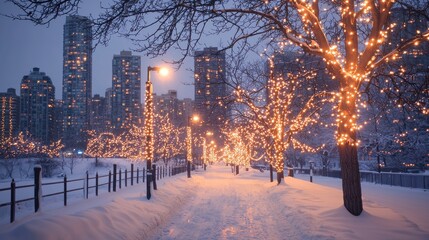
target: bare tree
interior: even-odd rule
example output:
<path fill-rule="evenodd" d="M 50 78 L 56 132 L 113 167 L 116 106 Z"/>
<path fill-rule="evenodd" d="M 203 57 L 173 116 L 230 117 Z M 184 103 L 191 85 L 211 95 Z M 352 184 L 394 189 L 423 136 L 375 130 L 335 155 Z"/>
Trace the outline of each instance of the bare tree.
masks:
<path fill-rule="evenodd" d="M 107 5 L 99 4 L 104 11 L 94 19 L 94 35 L 102 43 L 107 42 L 112 34 L 118 34 L 135 40 L 142 50 L 153 56 L 161 55 L 173 47 L 182 51 L 183 55 L 179 62 L 192 52 L 206 34 L 222 34 L 226 32 L 233 34 L 225 48 L 235 47 L 240 52 L 252 49 L 260 44 L 268 45 L 272 44 L 279 45 L 292 44 L 313 55 L 320 56 L 325 60 L 331 76 L 339 82 L 339 92 L 337 97 L 338 109 L 338 128 L 337 137 L 342 173 L 344 206 L 352 215 L 359 215 L 363 211 L 357 152 L 359 142 L 356 135 L 358 114 L 356 104 L 359 97 L 359 90 L 371 80 L 367 77 L 385 62 L 394 60 L 410 47 L 429 38 L 429 31 L 418 32 L 396 45 L 390 51 L 382 52 L 380 47 L 388 45 L 387 37 L 391 34 L 392 26 L 391 12 L 396 1 L 374 0 L 323 1 L 280 0 L 274 1 L 222 1 L 218 0 L 196 1 L 185 0 L 175 1 L 150 0 L 146 1 L 124 0 L 116 0 Z M 47 23 L 59 16 L 77 12 L 81 1 L 75 0 L 33 1 L 9 0 L 21 8 L 22 13 L 11 17 L 19 19 L 31 20 L 39 24 Z M 419 5 L 412 1 L 402 1 L 404 7 L 417 9 L 422 14 L 427 14 L 427 2 Z"/>

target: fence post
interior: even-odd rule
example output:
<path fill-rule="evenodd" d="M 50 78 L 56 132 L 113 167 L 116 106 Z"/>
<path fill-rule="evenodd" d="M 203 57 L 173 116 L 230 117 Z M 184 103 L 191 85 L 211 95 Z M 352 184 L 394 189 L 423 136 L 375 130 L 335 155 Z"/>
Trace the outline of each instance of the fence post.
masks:
<path fill-rule="evenodd" d="M 121 172 L 122 172 L 120 168 L 119 170 L 119 189 L 121 189 L 122 184 L 121 183 L 122 179 L 121 178 Z"/>
<path fill-rule="evenodd" d="M 116 192 L 116 175 L 117 165 L 115 164 L 113 164 L 113 192 Z"/>
<path fill-rule="evenodd" d="M 402 174 L 399 174 L 399 186 L 403 187 L 402 184 Z"/>
<path fill-rule="evenodd" d="M 42 169 L 40 165 L 36 165 L 34 168 L 34 194 L 35 212 L 37 212 L 40 208 L 40 203 L 42 195 L 41 183 Z"/>
<path fill-rule="evenodd" d="M 426 177 L 427 176 L 423 175 L 423 189 L 426 189 Z"/>
<path fill-rule="evenodd" d="M 125 169 L 125 187 L 127 187 L 127 177 L 128 173 L 127 175 L 127 169 Z"/>
<path fill-rule="evenodd" d="M 133 179 L 134 173 L 133 175 L 134 171 L 134 164 L 131 164 L 131 186 L 133 186 Z"/>
<path fill-rule="evenodd" d="M 65 174 L 64 176 L 64 182 L 63 180 L 64 186 L 64 206 L 67 206 L 67 178 Z"/>
<path fill-rule="evenodd" d="M 153 181 L 153 186 L 154 190 L 157 190 L 157 186 L 156 182 L 157 176 L 156 170 L 157 171 L 156 165 L 154 165 L 152 166 L 153 170 L 152 173 L 153 173 L 152 177 Z"/>
<path fill-rule="evenodd" d="M 137 167 L 136 181 L 137 185 L 139 182 L 139 170 Z"/>
<path fill-rule="evenodd" d="M 10 211 L 10 223 L 14 222 L 15 218 L 15 213 L 16 195 L 16 187 L 14 179 L 12 179 L 11 184 L 11 194 Z"/>
<path fill-rule="evenodd" d="M 86 190 L 85 194 L 86 192 L 85 196 L 87 200 L 88 199 L 89 189 L 89 175 L 87 170 L 86 173 L 86 180 L 85 178 L 86 184 Z"/>
<path fill-rule="evenodd" d="M 98 188 L 99 176 L 97 171 L 96 174 L 96 187 L 95 192 L 96 190 L 96 196 L 98 196 Z"/>
<path fill-rule="evenodd" d="M 111 192 L 111 175 L 112 175 L 110 170 L 109 169 L 108 183 L 108 192 Z"/>

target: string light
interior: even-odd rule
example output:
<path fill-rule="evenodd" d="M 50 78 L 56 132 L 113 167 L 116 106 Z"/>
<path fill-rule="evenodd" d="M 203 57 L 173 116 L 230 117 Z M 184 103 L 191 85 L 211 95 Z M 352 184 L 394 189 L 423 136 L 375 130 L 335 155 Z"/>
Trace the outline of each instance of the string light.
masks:
<path fill-rule="evenodd" d="M 145 149 L 145 159 L 148 161 L 153 161 L 154 157 L 154 128 L 153 95 L 152 96 L 153 89 L 152 82 L 148 81 L 146 82 L 145 103 L 145 109 L 144 113 L 145 119 L 144 123 Z"/>
<path fill-rule="evenodd" d="M 289 73 L 284 77 L 274 73 L 274 64 L 273 55 L 269 59 L 269 78 L 266 85 L 267 99 L 252 99 L 249 92 L 238 86 L 234 91 L 238 103 L 247 106 L 249 110 L 244 112 L 244 118 L 254 120 L 253 124 L 248 124 L 246 132 L 253 132 L 259 136 L 261 147 L 265 152 L 267 159 L 275 168 L 277 172 L 283 172 L 284 166 L 284 153 L 292 144 L 297 148 L 304 152 L 315 152 L 322 147 L 314 148 L 300 142 L 295 136 L 307 127 L 316 124 L 320 115 L 316 114 L 321 103 L 329 101 L 332 94 L 324 91 L 315 94 L 308 99 L 302 108 L 298 113 L 293 110 L 293 103 L 297 96 L 297 91 L 302 81 L 309 80 L 317 76 L 313 71 L 304 71 L 297 75 Z M 230 144 L 224 151 L 229 153 L 232 157 L 232 161 L 238 162 L 243 161 L 241 157 L 237 156 L 238 152 L 247 159 L 252 159 L 251 153 L 253 149 L 247 149 L 239 146 L 243 143 L 250 145 L 254 136 L 246 136 L 240 135 L 240 128 L 229 132 L 228 136 Z"/>
<path fill-rule="evenodd" d="M 155 114 L 155 156 L 160 156 L 165 162 L 172 158 L 179 155 L 185 151 L 185 147 L 181 138 L 182 134 L 184 131 L 184 127 L 176 127 L 171 121 L 170 114 L 160 115 L 162 114 Z"/>
<path fill-rule="evenodd" d="M 0 143 L 0 157 L 6 159 L 10 159 L 23 157 L 34 156 L 46 156 L 50 158 L 58 157 L 60 152 L 65 146 L 61 143 L 61 140 L 55 141 L 48 145 L 44 145 L 37 141 L 32 140 L 31 136 L 28 132 L 24 133 L 20 131 L 17 136 L 9 138 L 7 140 Z"/>

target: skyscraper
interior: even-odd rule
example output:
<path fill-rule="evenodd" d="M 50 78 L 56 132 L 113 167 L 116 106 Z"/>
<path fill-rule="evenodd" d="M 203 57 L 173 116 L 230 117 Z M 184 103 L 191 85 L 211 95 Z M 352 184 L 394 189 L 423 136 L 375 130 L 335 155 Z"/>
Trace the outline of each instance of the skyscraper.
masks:
<path fill-rule="evenodd" d="M 19 131 L 19 106 L 20 98 L 16 95 L 16 91 L 14 88 L 10 88 L 4 93 L 0 93 L 0 142 L 3 142 L 12 137 Z"/>
<path fill-rule="evenodd" d="M 300 52 L 292 51 L 288 50 L 284 51 L 278 51 L 273 54 L 272 62 L 273 66 L 273 78 L 280 78 L 286 81 L 290 80 L 292 78 L 297 78 L 300 87 L 294 90 L 295 99 L 299 102 L 303 101 L 307 101 L 307 97 L 321 91 L 332 91 L 338 87 L 336 82 L 331 79 L 326 70 L 326 66 L 322 58 L 313 56 Z M 268 90 L 267 88 L 267 94 L 270 94 Z"/>
<path fill-rule="evenodd" d="M 141 60 L 140 56 L 132 55 L 132 51 L 121 51 L 120 55 L 114 55 L 112 62 L 112 127 L 117 130 L 124 128 L 128 128 L 132 126 L 132 124 L 140 124 L 142 119 L 141 94 Z"/>
<path fill-rule="evenodd" d="M 177 97 L 177 91 L 175 90 L 168 90 L 168 94 L 162 94 L 159 96 L 155 95 L 154 97 L 155 107 L 155 111 L 157 114 L 161 114 L 163 116 L 168 114 L 172 123 L 177 126 L 186 122 L 182 117 L 182 115 L 180 115 L 179 108 L 180 102 L 178 98 Z"/>
<path fill-rule="evenodd" d="M 61 99 L 57 99 L 55 100 L 54 121 L 54 127 L 53 140 L 56 141 L 61 140 L 63 135 L 63 129 L 64 131 L 63 125 L 63 102 Z"/>
<path fill-rule="evenodd" d="M 202 51 L 196 51 L 194 59 L 194 69 L 195 91 L 195 113 L 199 115 L 203 122 L 207 130 L 214 131 L 214 132 L 218 138 L 221 131 L 221 126 L 226 122 L 228 110 L 223 101 L 224 101 L 227 95 L 227 89 L 225 73 L 225 52 L 219 50 L 215 47 L 209 47 L 211 48 L 206 48 Z"/>
<path fill-rule="evenodd" d="M 81 16 L 67 16 L 64 27 L 63 58 L 63 93 L 62 97 L 63 101 L 63 120 L 64 124 L 63 141 L 67 148 L 84 148 L 86 144 L 86 130 L 88 130 L 90 115 L 90 108 L 92 92 L 92 41 L 91 22 L 88 18 Z"/>
<path fill-rule="evenodd" d="M 105 91 L 105 106 L 106 124 L 107 127 L 106 130 L 111 128 L 112 126 L 111 122 L 112 120 L 112 88 L 107 88 Z"/>
<path fill-rule="evenodd" d="M 416 34 L 423 33 L 428 30 L 429 20 L 425 16 L 410 9 L 399 7 L 391 9 L 390 19 L 392 23 L 391 31 L 388 36 L 386 48 L 382 49 L 387 53 L 402 43 L 413 37 Z M 399 57 L 401 59 L 398 62 L 406 67 L 407 72 L 414 76 L 412 77 L 424 77 L 428 75 L 429 57 L 429 43 L 424 41 L 415 46 L 414 46 L 401 53 Z M 394 68 L 398 68 L 396 65 Z"/>
<path fill-rule="evenodd" d="M 55 96 L 55 88 L 51 80 L 44 72 L 40 72 L 38 68 L 33 68 L 33 70 L 30 74 L 23 77 L 20 88 L 20 130 L 25 133 L 28 132 L 32 138 L 45 144 L 49 144 L 53 140 L 52 138 L 54 127 L 54 118 Z"/>
<path fill-rule="evenodd" d="M 94 130 L 99 133 L 106 131 L 108 128 L 108 124 L 107 117 L 111 117 L 110 116 L 106 114 L 106 101 L 105 97 L 101 97 L 99 94 L 95 94 L 93 98 L 92 97 L 91 116 L 91 120 L 90 118 L 91 124 L 91 130 Z"/>

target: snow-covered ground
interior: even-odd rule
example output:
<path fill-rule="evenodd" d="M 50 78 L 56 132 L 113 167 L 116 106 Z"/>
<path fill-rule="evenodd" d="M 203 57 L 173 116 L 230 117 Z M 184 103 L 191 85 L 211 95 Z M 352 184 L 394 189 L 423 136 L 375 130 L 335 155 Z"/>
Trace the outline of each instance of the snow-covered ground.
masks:
<path fill-rule="evenodd" d="M 340 179 L 319 177 L 315 177 L 313 183 L 308 182 L 308 175 L 298 175 L 294 178 L 286 177 L 285 182 L 278 186 L 274 183 L 270 183 L 267 172 L 262 173 L 256 170 L 242 171 L 235 177 L 228 166 L 210 166 L 206 172 L 199 169 L 189 179 L 183 174 L 159 181 L 158 190 L 154 192 L 151 200 L 146 200 L 144 184 L 124 188 L 115 193 L 104 193 L 99 196 L 84 200 L 76 201 L 66 207 L 46 209 L 19 219 L 11 224 L 0 225 L 0 239 L 229 239 L 410 239 L 429 239 L 429 192 L 421 189 L 412 189 L 362 183 L 363 190 L 364 212 L 358 217 L 350 215 L 342 205 L 342 195 Z"/>
<path fill-rule="evenodd" d="M 106 176 L 113 167 L 113 163 L 117 165 L 117 171 L 122 170 L 122 185 L 124 185 L 124 169 L 130 170 L 132 162 L 135 170 L 139 169 L 142 178 L 142 169 L 146 167 L 146 161 L 134 162 L 126 159 L 114 158 L 99 159 L 98 166 L 95 165 L 95 159 L 91 158 L 75 158 L 73 171 L 66 165 L 63 170 L 59 167 L 54 171 L 55 173 L 53 177 L 41 179 L 43 184 L 58 182 L 57 184 L 42 186 L 43 195 L 61 192 L 65 189 L 62 183 L 64 175 L 58 176 L 59 173 L 66 174 L 68 181 L 79 179 L 83 179 L 88 171 L 89 177 L 94 177 L 96 173 Z M 18 159 L 19 167 L 15 167 L 13 176 L 17 187 L 25 185 L 34 185 L 33 175 L 34 159 L 32 161 L 25 159 Z M 34 212 L 34 201 L 27 201 L 16 204 L 16 220 Z M 44 198 L 41 204 L 42 209 L 48 209 L 57 208 L 63 206 L 63 194 Z M 16 190 L 16 200 L 32 198 L 34 195 L 34 187 L 20 188 Z M 81 201 L 84 197 L 83 191 L 75 191 L 67 193 L 67 198 L 68 204 L 72 203 L 76 201 Z M 0 207 L 0 225 L 9 222 L 10 216 L 10 206 Z M 67 184 L 68 190 L 80 188 L 84 187 L 84 180 L 70 182 Z M 10 202 L 10 191 L 0 191 L 0 204 Z M 10 188 L 11 178 L 0 179 L 0 189 L 6 188 Z M 108 177 L 103 177 L 99 179 L 99 185 L 108 182 Z M 100 187 L 99 192 L 102 193 L 107 192 L 107 184 Z M 95 196 L 95 188 L 89 190 L 90 198 Z M 91 187 L 95 184 L 95 180 L 90 180 Z M 21 174 L 21 168 L 29 173 Z M 61 159 L 56 159 L 56 161 L 61 161 Z M 129 178 L 127 183 L 130 184 Z"/>

